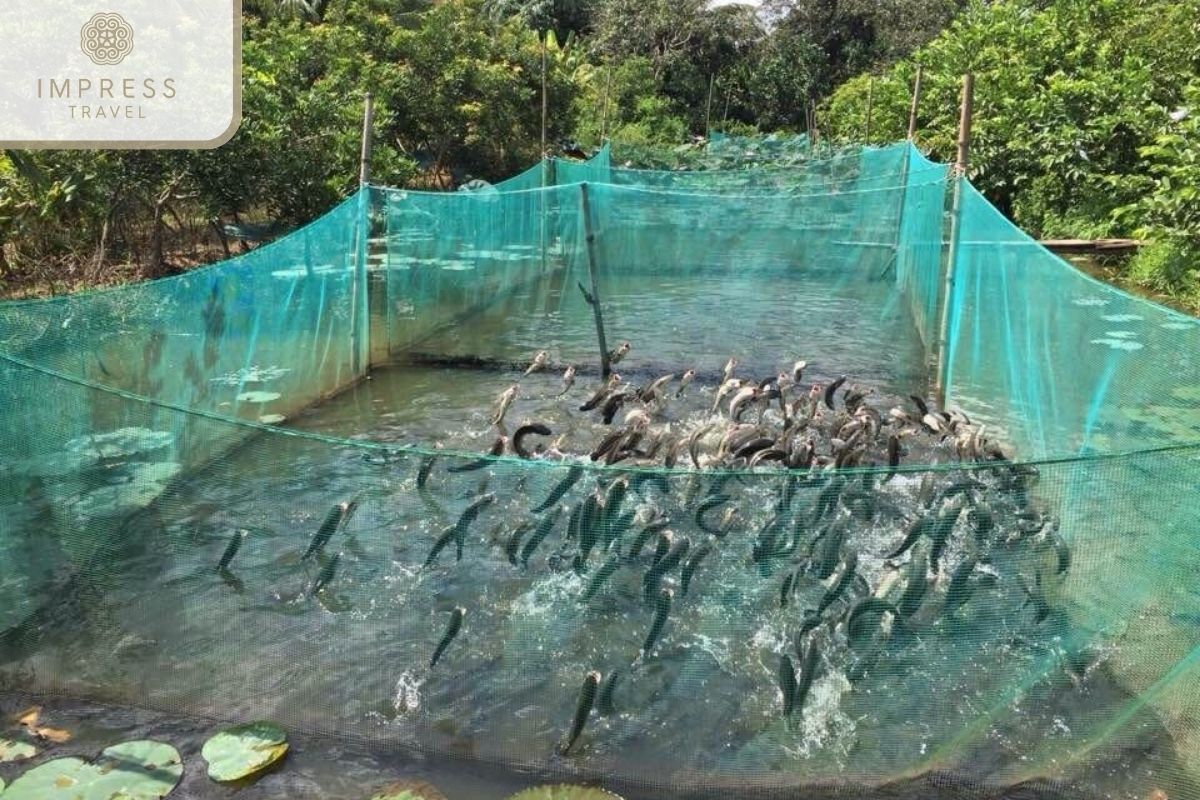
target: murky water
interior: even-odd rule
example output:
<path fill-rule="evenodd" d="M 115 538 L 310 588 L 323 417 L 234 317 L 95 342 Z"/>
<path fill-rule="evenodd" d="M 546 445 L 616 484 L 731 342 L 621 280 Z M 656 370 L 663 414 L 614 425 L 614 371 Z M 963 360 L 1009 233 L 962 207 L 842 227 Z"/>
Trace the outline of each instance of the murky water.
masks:
<path fill-rule="evenodd" d="M 621 509 L 667 516 L 676 536 L 710 548 L 685 591 L 678 571 L 646 590 L 655 539 L 633 555 L 637 525 L 604 527 L 613 545 L 596 547 L 582 576 L 570 564 L 580 544 L 566 538 L 567 506 L 612 486 L 614 472 L 585 475 L 548 511 L 534 513 L 565 475 L 561 467 L 502 461 L 464 472 L 462 460 L 441 458 L 418 489 L 423 457 L 309 437 L 262 434 L 181 481 L 144 511 L 79 533 L 103 540 L 102 557 L 63 581 L 31 627 L 0 644 L 5 682 L 216 718 L 271 718 L 317 737 L 347 737 L 380 753 L 436 752 L 503 766 L 504 775 L 607 778 L 632 796 L 720 793 L 748 785 L 765 789 L 945 776 L 940 791 L 963 797 L 957 779 L 1005 786 L 1052 775 L 1061 782 L 1045 792 L 1144 798 L 1157 770 L 1173 768 L 1171 748 L 1151 715 L 1133 713 L 1137 745 L 1086 748 L 1129 697 L 1109 678 L 1109 653 L 1064 609 L 1027 601 L 1047 554 L 1016 534 L 1024 497 L 1001 472 L 978 473 L 999 525 L 987 571 L 970 572 L 970 593 L 958 609 L 947 609 L 948 579 L 975 555 L 964 521 L 944 553 L 940 575 L 900 630 L 879 618 L 852 634 L 848 619 L 794 644 L 805 610 L 819 607 L 835 578 L 801 574 L 786 607 L 779 602 L 788 559 L 754 558 L 786 484 L 782 477 L 635 479 Z M 924 386 L 899 310 L 881 334 L 877 319 L 857 320 L 850 296 L 780 292 L 754 305 L 718 302 L 704 312 L 711 341 L 697 352 L 684 332 L 651 336 L 670 302 L 632 285 L 614 295 L 621 334 L 636 346 L 623 368 L 632 376 L 695 367 L 710 377 L 725 361 L 723 328 L 740 331 L 736 352 L 747 374 L 764 377 L 806 356 L 818 378 L 845 373 L 876 392 L 878 406 Z M 502 299 L 482 312 L 472 332 L 431 342 L 422 352 L 489 359 L 474 370 L 412 365 L 385 371 L 291 422 L 295 430 L 351 439 L 482 451 L 494 435 L 485 416 L 492 398 L 515 378 L 503 365 L 547 346 L 571 358 L 588 343 L 588 327 L 573 321 L 555 333 L 500 324 L 514 312 Z M 834 601 L 838 613 L 900 576 L 888 559 L 918 508 L 922 477 L 903 474 L 870 488 L 837 521 L 865 582 Z M 587 378 L 561 401 L 557 374 L 527 377 L 508 420 L 536 419 L 567 435 L 565 450 L 586 453 L 602 428 L 572 409 L 591 387 Z M 821 505 L 827 481 L 799 485 L 780 516 L 781 535 L 803 550 L 830 533 Z M 560 751 L 587 671 L 620 672 L 610 716 L 593 716 L 569 756 Z M 801 663 L 815 649 L 816 673 L 801 711 L 785 721 L 777 675 L 784 654 Z M 458 787 L 455 798 L 500 798 L 518 784 L 434 764 L 419 774 Z M 712 382 L 702 381 L 668 409 L 664 423 L 684 432 L 704 422 L 711 409 Z M 319 558 L 302 557 L 330 507 L 355 497 L 359 507 Z M 701 499 L 719 492 L 740 510 L 740 523 L 716 536 L 697 511 Z M 489 492 L 497 499 L 463 530 L 461 561 L 454 541 L 431 560 L 431 547 L 475 499 Z M 506 549 L 517 527 L 547 520 L 555 521 L 544 541 L 513 564 Z M 365 794 L 332 779 L 338 764 L 315 759 L 309 768 L 324 798 Z M 674 601 L 659 639 L 645 650 L 658 588 L 672 588 Z M 455 607 L 467 611 L 462 631 L 432 669 L 431 656 Z M 235 530 L 249 531 L 228 575 L 214 569 Z M 603 563 L 616 569 L 588 600 L 583 594 Z M 313 796 L 283 784 L 258 797 Z M 968 476 L 948 470 L 935 479 L 943 488 Z M 915 783 L 912 796 L 934 797 L 939 788 Z M 324 572 L 327 589 L 311 591 Z"/>

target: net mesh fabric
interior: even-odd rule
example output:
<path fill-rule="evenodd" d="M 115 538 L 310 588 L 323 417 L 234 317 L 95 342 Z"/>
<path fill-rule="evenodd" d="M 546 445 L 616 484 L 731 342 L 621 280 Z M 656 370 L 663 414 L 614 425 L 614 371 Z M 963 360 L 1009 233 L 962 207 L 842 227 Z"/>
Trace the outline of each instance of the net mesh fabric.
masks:
<path fill-rule="evenodd" d="M 0 616 L 0 671 L 22 687 L 212 716 L 268 716 L 292 727 L 389 746 L 451 753 L 557 776 L 603 778 L 636 791 L 886 794 L 989 796 L 999 790 L 1068 797 L 1196 797 L 1195 593 L 1198 455 L 1196 322 L 1087 278 L 1017 230 L 967 184 L 905 144 L 786 167 L 668 173 L 612 168 L 607 150 L 589 164 L 549 161 L 490 190 L 437 194 L 368 187 L 307 227 L 244 256 L 169 280 L 45 301 L 0 304 Z M 922 462 L 802 476 L 773 469 L 737 474 L 478 457 L 490 442 L 485 407 L 550 342 L 556 367 L 578 364 L 582 382 L 598 382 L 597 307 L 612 348 L 627 339 L 635 350 L 619 368 L 632 382 L 694 366 L 708 388 L 732 352 L 746 375 L 769 375 L 804 357 L 813 381 L 861 372 L 901 398 L 942 380 L 948 398 L 1017 455 L 1015 463 Z M 776 674 L 783 654 L 801 663 L 793 633 L 830 587 L 808 581 L 785 609 L 778 598 L 788 561 L 750 558 L 786 493 L 785 527 L 805 543 L 826 528 L 819 499 L 833 485 L 852 510 L 844 533 L 869 589 L 882 598 L 906 579 L 893 553 L 926 485 L 949 493 L 965 483 L 986 487 L 996 527 L 966 599 L 947 613 L 952 576 L 986 546 L 963 517 L 929 579 L 928 597 L 903 625 L 851 632 L 848 617 L 813 639 L 818 669 L 802 713 L 784 721 Z M 655 653 L 639 657 L 653 614 L 617 519 L 600 522 L 621 556 L 609 590 L 581 599 L 607 555 L 595 555 L 581 575 L 562 564 L 568 509 L 625 476 L 631 501 L 661 508 L 676 534 L 713 549 L 674 604 Z M 315 407 L 381 368 L 404 370 L 429 409 L 461 392 L 480 391 L 476 446 L 435 450 L 427 440 L 333 435 L 305 421 Z M 572 756 L 557 754 L 584 674 L 622 672 L 615 715 L 592 719 Z M 743 522 L 714 541 L 696 507 L 716 491 L 737 497 Z M 358 506 L 324 557 L 302 557 L 331 508 L 354 497 Z M 536 525 L 558 513 L 547 543 L 513 565 L 504 552 L 515 528 Z M 483 495 L 495 495 L 463 541 L 430 558 L 432 543 Z M 426 667 L 454 605 L 468 609 L 463 633 L 436 671 Z M 231 573 L 214 570 L 235 530 L 248 531 Z M 337 552 L 335 590 L 314 597 L 310 587 Z M 569 420 L 548 395 L 530 408 L 561 426 Z M 569 474 L 579 477 L 547 512 L 537 510 Z M 1033 507 L 1052 528 L 1022 531 Z M 957 190 L 960 212 L 953 238 L 948 208 Z"/>

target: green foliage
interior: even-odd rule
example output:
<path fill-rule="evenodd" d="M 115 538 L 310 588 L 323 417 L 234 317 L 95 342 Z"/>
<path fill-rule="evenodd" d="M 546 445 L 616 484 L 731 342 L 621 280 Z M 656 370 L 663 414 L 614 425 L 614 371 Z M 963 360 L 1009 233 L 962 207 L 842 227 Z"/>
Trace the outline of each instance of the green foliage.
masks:
<path fill-rule="evenodd" d="M 1193 240 L 1163 232 L 1161 237 L 1140 250 L 1130 262 L 1126 271 L 1127 280 L 1135 284 L 1177 298 L 1195 306 L 1200 295 L 1200 248 Z"/>
<path fill-rule="evenodd" d="M 1200 51 L 1200 2 L 1156 0 L 1054 0 L 1050 2 L 1009 1 L 975 4 L 940 36 L 874 81 L 872 141 L 894 140 L 904 135 L 916 61 L 926 69 L 917 140 L 939 160 L 954 159 L 961 74 L 970 71 L 976 75 L 971 179 L 994 203 L 1027 229 L 1039 234 L 1125 235 L 1142 225 L 1141 220 L 1113 213 L 1138 201 L 1147 191 L 1148 166 L 1142 149 L 1154 141 L 1170 110 L 1182 103 L 1182 87 L 1196 76 Z M 862 76 L 839 87 L 823 110 L 835 137 L 862 139 L 869 81 Z"/>

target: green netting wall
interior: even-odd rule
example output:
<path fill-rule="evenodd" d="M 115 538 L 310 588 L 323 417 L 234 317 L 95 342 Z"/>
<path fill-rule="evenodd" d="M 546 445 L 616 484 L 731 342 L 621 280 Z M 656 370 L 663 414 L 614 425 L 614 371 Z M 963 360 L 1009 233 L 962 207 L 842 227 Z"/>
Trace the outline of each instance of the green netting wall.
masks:
<path fill-rule="evenodd" d="M 585 166 L 550 160 L 506 185 L 444 195 L 370 187 L 298 232 L 237 259 L 164 281 L 0 309 L 0 685 L 219 718 L 260 719 L 389 750 L 442 753 L 540 778 L 594 779 L 634 797 L 782 796 L 1200 798 L 1196 560 L 1197 323 L 1089 279 L 1016 230 L 971 187 L 905 144 L 783 168 L 673 173 L 612 169 L 607 151 Z M 633 385 L 690 368 L 706 408 L 729 356 L 755 382 L 807 359 L 805 389 L 847 374 L 873 392 L 881 415 L 943 382 L 948 406 L 963 409 L 1013 460 L 964 460 L 953 441 L 910 431 L 898 470 L 875 457 L 855 468 L 692 468 L 685 452 L 674 467 L 480 456 L 497 434 L 489 419 L 494 395 L 519 380 L 523 388 L 507 423 L 546 422 L 569 452 L 583 453 L 600 426 L 575 409 L 598 382 L 601 324 L 609 347 L 633 345 L 617 370 Z M 600 515 L 568 533 L 568 517 L 615 491 L 617 509 L 660 514 L 707 559 L 662 579 L 676 594 L 655 645 L 645 646 L 656 612 L 646 589 L 655 539 L 633 552 L 645 516 Z M 588 671 L 622 675 L 604 715 L 593 714 L 568 755 L 559 752 Z M 785 719 L 779 674 L 782 657 L 813 675 L 801 710 Z M 315 558 L 304 555 L 334 505 L 354 500 L 358 507 Z M 433 669 L 428 664 L 454 607 L 466 609 L 462 632 Z M 713 534 L 710 501 L 739 508 L 730 525 Z M 235 532 L 247 532 L 229 572 L 215 569 Z M 564 366 L 579 366 L 575 393 L 556 398 Z M 546 523 L 545 543 L 525 551 L 510 544 Z M 552 369 L 522 376 L 536 351 L 547 350 Z M 922 519 L 940 530 L 898 550 Z M 702 411 L 662 427 L 716 424 Z M 581 558 L 585 536 L 605 546 Z M 846 597 L 826 598 L 847 573 Z M 609 584 L 588 589 L 610 562 Z"/>

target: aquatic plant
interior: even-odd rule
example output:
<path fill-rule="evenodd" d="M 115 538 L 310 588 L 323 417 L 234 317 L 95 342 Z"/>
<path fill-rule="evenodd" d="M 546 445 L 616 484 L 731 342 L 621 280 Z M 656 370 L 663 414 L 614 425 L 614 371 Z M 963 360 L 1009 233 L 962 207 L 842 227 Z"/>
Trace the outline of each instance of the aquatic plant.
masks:
<path fill-rule="evenodd" d="M 24 742 L 16 741 L 10 739 L 0 738 L 0 763 L 13 762 L 27 759 L 32 757 L 37 754 L 37 749 L 32 745 Z"/>
<path fill-rule="evenodd" d="M 113 800 L 159 800 L 171 792 L 182 778 L 183 768 L 180 756 L 175 747 L 159 742 L 142 740 L 123 743 L 105 749 L 96 760 L 91 762 L 75 757 L 56 759 L 33 768 L 14 781 L 4 794 L 5 800 Z"/>
<path fill-rule="evenodd" d="M 280 760 L 288 750 L 287 736 L 283 729 L 271 722 L 259 721 L 230 728 L 216 734 L 204 744 L 201 754 L 208 764 L 208 777 L 219 782 L 230 782 L 257 775 Z"/>
<path fill-rule="evenodd" d="M 564 784 L 538 786 L 523 790 L 510 796 L 507 800 L 623 800 L 620 796 L 598 787 Z"/>
<path fill-rule="evenodd" d="M 387 785 L 371 796 L 371 800 L 446 800 L 445 796 L 438 788 L 427 782 L 412 780 L 402 780 Z"/>

